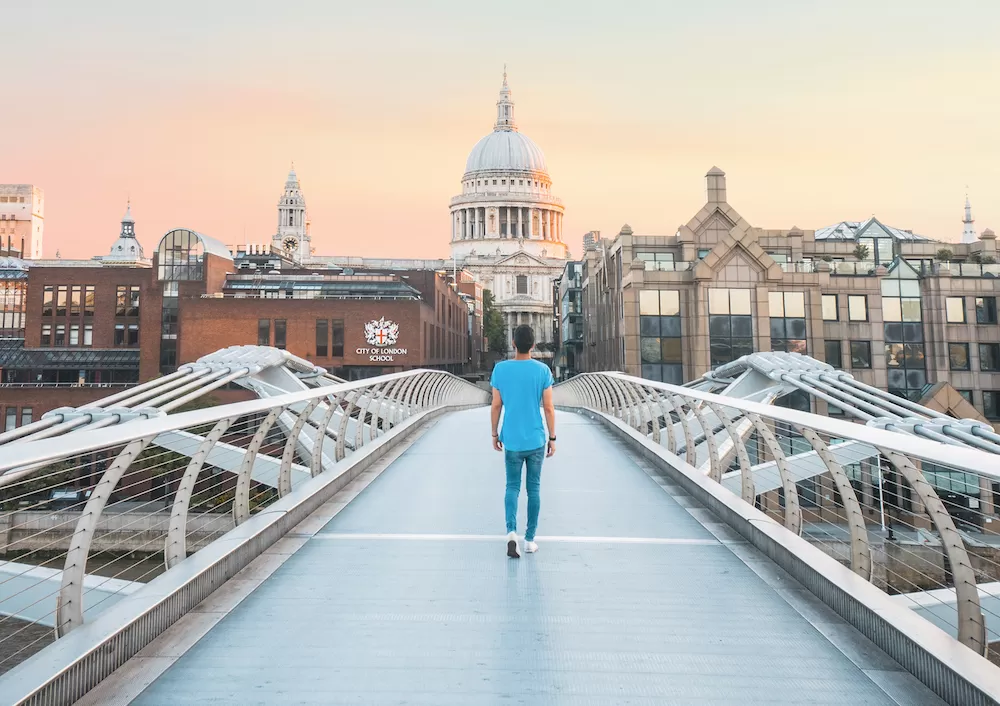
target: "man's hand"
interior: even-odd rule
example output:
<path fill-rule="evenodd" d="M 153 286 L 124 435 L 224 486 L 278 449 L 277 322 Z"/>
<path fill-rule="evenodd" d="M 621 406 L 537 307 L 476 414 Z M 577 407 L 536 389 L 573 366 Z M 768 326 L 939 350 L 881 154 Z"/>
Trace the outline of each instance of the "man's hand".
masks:
<path fill-rule="evenodd" d="M 493 447 L 496 451 L 503 451 L 503 447 L 502 443 L 499 438 L 498 435 L 494 434 L 492 439 Z"/>
<path fill-rule="evenodd" d="M 546 457 L 552 457 L 554 454 L 556 449 L 554 441 L 549 440 L 547 443 L 547 448 Z"/>

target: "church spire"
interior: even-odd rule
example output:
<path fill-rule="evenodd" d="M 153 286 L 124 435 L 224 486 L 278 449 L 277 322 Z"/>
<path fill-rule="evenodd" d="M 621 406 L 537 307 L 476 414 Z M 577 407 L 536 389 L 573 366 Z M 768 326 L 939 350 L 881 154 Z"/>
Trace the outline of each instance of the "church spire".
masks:
<path fill-rule="evenodd" d="M 965 216 L 963 220 L 964 226 L 962 237 L 962 243 L 973 243 L 977 241 L 978 237 L 974 228 L 974 221 L 971 214 L 971 205 L 967 194 L 965 205 Z"/>
<path fill-rule="evenodd" d="M 497 104 L 497 119 L 494 128 L 495 131 L 516 131 L 516 124 L 514 120 L 513 112 L 514 104 L 511 99 L 511 93 L 507 79 L 506 65 L 504 65 L 503 82 L 499 97 Z"/>
<path fill-rule="evenodd" d="M 120 236 L 123 238 L 135 238 L 134 225 L 134 219 L 131 213 L 130 198 L 127 203 L 127 210 L 121 221 L 121 231 Z"/>

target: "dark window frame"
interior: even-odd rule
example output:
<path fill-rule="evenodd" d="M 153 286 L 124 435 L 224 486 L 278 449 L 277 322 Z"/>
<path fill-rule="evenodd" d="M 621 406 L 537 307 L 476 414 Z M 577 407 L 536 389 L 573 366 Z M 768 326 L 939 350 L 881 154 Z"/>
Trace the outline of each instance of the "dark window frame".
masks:
<path fill-rule="evenodd" d="M 969 343 L 953 342 L 948 342 L 948 348 L 949 370 L 958 371 L 967 371 L 971 370 L 970 346 Z M 955 364 L 955 360 L 952 353 L 953 347 L 961 349 L 964 349 L 965 359 L 964 367 Z"/>
<path fill-rule="evenodd" d="M 980 371 L 987 372 L 1000 372 L 1000 343 L 994 343 L 989 342 L 978 344 L 978 348 L 980 361 Z M 992 367 L 986 367 L 987 359 L 992 362 Z M 991 351 L 985 356 L 984 351 Z"/>
<path fill-rule="evenodd" d="M 335 319 L 331 321 L 331 344 L 330 357 L 344 357 L 344 319 Z"/>
<path fill-rule="evenodd" d="M 316 347 L 315 353 L 316 357 L 321 357 L 326 358 L 329 354 L 329 321 L 326 319 L 317 319 L 315 323 Z"/>
<path fill-rule="evenodd" d="M 283 350 L 287 347 L 287 319 L 273 319 L 274 338 L 273 347 Z"/>
<path fill-rule="evenodd" d="M 872 348 L 870 340 L 851 340 L 849 343 L 849 349 L 851 360 L 851 369 L 872 369 Z M 855 345 L 864 346 L 867 351 L 867 365 L 855 365 Z"/>
<path fill-rule="evenodd" d="M 258 319 L 257 336 L 257 345 L 262 346 L 271 346 L 271 323 L 270 319 Z"/>

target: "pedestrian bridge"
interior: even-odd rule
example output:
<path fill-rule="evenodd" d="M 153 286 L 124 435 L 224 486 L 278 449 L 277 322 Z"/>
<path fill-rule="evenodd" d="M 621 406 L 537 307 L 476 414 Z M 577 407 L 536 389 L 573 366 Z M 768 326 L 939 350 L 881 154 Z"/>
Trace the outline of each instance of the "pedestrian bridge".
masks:
<path fill-rule="evenodd" d="M 488 393 L 446 373 L 420 370 L 347 384 L 285 353 L 252 347 L 225 351 L 86 408 L 60 410 L 27 427 L 0 435 L 0 484 L 6 564 L 0 566 L 0 703 L 7 704 L 477 704 L 481 703 L 568 704 L 993 704 L 1000 700 L 1000 670 L 984 657 L 1000 638 L 997 509 L 987 491 L 1000 478 L 991 427 L 953 419 L 862 386 L 808 357 L 763 355 L 680 387 L 610 373 L 582 375 L 556 387 L 558 450 L 544 465 L 538 553 L 508 560 L 504 542 L 502 457 L 490 448 Z M 795 392 L 840 400 L 849 417 L 830 419 L 780 405 Z M 190 410 L 191 402 L 234 380 L 255 392 L 257 400 Z"/>

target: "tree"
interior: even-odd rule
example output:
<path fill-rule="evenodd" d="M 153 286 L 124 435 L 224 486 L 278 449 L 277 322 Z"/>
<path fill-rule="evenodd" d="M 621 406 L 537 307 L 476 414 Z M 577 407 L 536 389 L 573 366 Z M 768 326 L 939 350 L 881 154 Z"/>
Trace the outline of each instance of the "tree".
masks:
<path fill-rule="evenodd" d="M 506 354 L 508 347 L 507 337 L 502 315 L 496 308 L 494 304 L 494 298 L 491 291 L 487 289 L 483 293 L 483 332 L 488 341 L 488 350 L 501 354 Z"/>
<path fill-rule="evenodd" d="M 941 248 L 936 252 L 935 257 L 938 260 L 942 262 L 950 262 L 953 258 L 953 253 L 951 249 L 945 248 Z"/>
<path fill-rule="evenodd" d="M 974 252 L 969 255 L 968 261 L 972 263 L 978 264 L 982 264 L 982 254 L 978 252 Z"/>
<path fill-rule="evenodd" d="M 862 244 L 858 244 L 855 248 L 853 252 L 854 257 L 859 261 L 864 261 L 868 259 L 869 255 L 869 249 L 867 245 Z"/>

